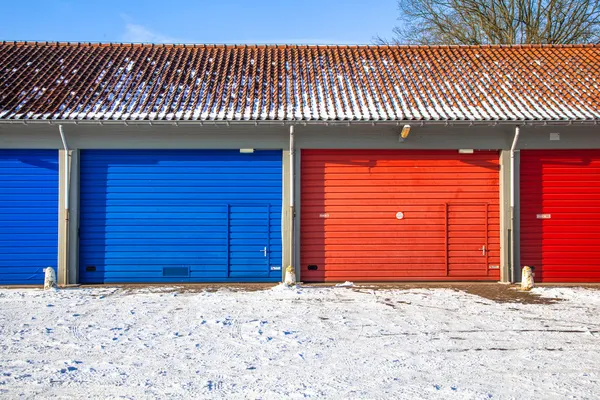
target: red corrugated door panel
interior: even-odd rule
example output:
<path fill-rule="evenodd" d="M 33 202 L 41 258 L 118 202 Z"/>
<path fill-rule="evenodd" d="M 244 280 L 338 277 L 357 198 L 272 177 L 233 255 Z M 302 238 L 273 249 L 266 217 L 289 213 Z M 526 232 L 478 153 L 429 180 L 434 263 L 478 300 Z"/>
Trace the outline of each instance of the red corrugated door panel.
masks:
<path fill-rule="evenodd" d="M 489 271 L 488 262 L 488 211 L 489 205 L 486 203 L 479 204 L 475 203 L 471 204 L 449 203 L 447 207 L 448 223 L 448 272 L 449 276 L 457 277 L 478 275 L 483 276 L 487 276 Z"/>
<path fill-rule="evenodd" d="M 521 150 L 520 214 L 521 220 L 521 264 L 535 266 L 535 280 L 542 282 L 600 282 L 600 150 Z"/>
<path fill-rule="evenodd" d="M 303 150 L 301 160 L 301 258 L 302 280 L 309 282 L 351 280 L 356 281 L 433 280 L 498 280 L 500 247 L 499 222 L 499 154 L 495 152 L 476 152 L 472 154 L 460 154 L 456 151 L 344 150 Z"/>

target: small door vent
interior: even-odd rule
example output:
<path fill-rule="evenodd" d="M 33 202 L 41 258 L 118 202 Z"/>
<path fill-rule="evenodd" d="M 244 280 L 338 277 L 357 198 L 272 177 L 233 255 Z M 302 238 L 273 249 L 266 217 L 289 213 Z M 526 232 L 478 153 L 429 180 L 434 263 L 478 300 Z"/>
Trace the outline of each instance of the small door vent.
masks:
<path fill-rule="evenodd" d="M 96 266 L 92 266 L 88 265 L 87 267 L 86 265 L 86 272 L 96 272 Z"/>
<path fill-rule="evenodd" d="M 318 270 L 318 265 L 308 265 L 308 270 Z"/>
<path fill-rule="evenodd" d="M 188 277 L 189 275 L 189 267 L 163 267 L 163 277 Z"/>

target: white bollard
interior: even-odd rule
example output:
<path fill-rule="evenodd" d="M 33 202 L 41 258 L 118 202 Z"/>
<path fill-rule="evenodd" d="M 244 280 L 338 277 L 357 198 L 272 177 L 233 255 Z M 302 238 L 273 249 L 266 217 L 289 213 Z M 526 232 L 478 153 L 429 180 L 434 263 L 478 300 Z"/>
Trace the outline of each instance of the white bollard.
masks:
<path fill-rule="evenodd" d="M 56 287 L 56 275 L 54 270 L 52 267 L 48 267 L 44 269 L 45 275 L 44 286 L 44 290 L 48 290 Z"/>
<path fill-rule="evenodd" d="M 285 279 L 284 281 L 285 285 L 290 286 L 292 286 L 296 285 L 296 280 L 295 271 L 293 267 L 289 265 L 286 269 Z"/>
<path fill-rule="evenodd" d="M 531 290 L 534 286 L 534 277 L 533 268 L 534 267 L 524 266 L 522 270 L 521 290 L 527 291 Z"/>

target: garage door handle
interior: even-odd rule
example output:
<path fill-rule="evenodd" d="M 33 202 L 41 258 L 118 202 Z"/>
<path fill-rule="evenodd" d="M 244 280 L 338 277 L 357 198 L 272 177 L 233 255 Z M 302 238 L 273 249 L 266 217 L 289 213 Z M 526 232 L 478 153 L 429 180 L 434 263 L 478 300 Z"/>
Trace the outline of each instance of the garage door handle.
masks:
<path fill-rule="evenodd" d="M 487 251 L 485 244 L 483 247 L 478 250 L 481 250 L 482 251 L 482 255 L 485 256 Z"/>
<path fill-rule="evenodd" d="M 267 255 L 267 249 L 265 246 L 264 249 L 262 251 L 264 255 L 265 258 Z"/>

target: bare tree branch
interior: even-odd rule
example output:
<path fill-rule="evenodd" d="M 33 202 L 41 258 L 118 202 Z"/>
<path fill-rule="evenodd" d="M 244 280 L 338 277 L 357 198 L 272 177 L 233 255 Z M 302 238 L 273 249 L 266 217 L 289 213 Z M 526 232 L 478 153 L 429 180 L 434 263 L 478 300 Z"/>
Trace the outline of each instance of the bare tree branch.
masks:
<path fill-rule="evenodd" d="M 600 0 L 398 0 L 398 8 L 400 13 L 399 24 L 393 30 L 394 37 L 390 39 L 379 36 L 373 39 L 375 43 L 382 44 L 531 44 L 537 43 L 546 44 L 595 43 L 600 42 Z"/>

